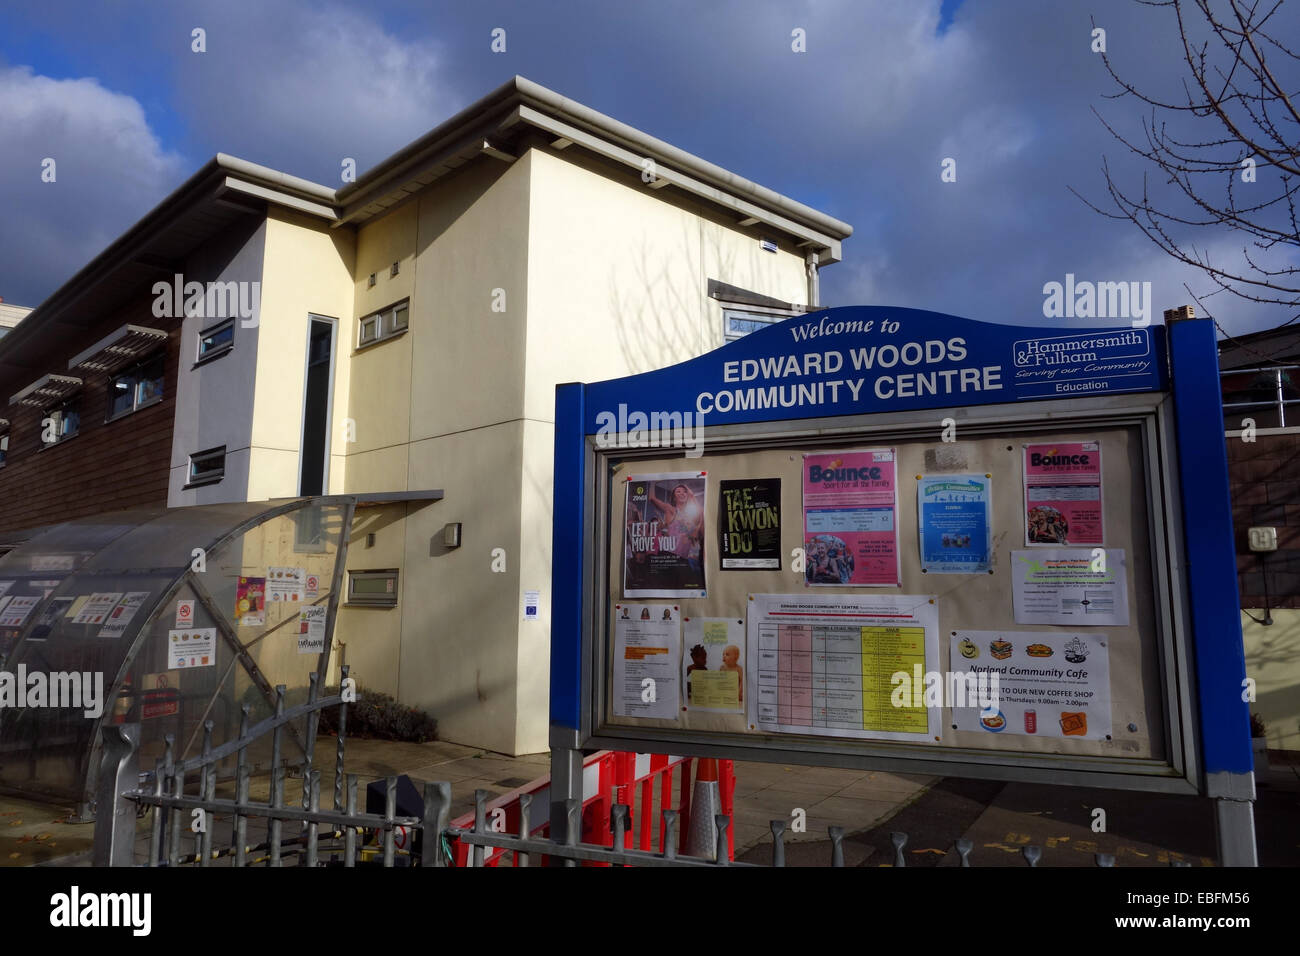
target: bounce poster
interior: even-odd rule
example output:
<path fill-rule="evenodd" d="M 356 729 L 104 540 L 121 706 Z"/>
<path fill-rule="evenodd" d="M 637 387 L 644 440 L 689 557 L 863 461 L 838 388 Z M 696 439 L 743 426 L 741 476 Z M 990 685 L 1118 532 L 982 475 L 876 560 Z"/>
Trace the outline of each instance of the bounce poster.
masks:
<path fill-rule="evenodd" d="M 1028 444 L 1024 446 L 1024 471 L 1026 522 L 1026 545 L 1098 545 L 1103 543 L 1103 527 L 1101 491 L 1101 456 L 1098 441 L 1076 443 Z"/>
<path fill-rule="evenodd" d="M 705 597 L 705 530 L 704 525 L 706 477 L 698 471 L 681 474 L 630 475 L 626 483 L 624 572 L 623 587 L 624 597 L 663 597 L 696 598 Z"/>
<path fill-rule="evenodd" d="M 802 480 L 806 585 L 812 586 L 899 586 L 895 450 L 891 449 L 804 455 Z"/>

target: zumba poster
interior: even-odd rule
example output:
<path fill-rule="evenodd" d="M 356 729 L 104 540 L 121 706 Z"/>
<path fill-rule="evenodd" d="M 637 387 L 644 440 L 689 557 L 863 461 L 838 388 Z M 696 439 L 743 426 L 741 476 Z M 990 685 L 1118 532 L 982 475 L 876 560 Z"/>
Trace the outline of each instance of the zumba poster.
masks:
<path fill-rule="evenodd" d="M 804 544 L 806 585 L 814 586 L 900 586 L 896 514 L 896 466 L 893 448 L 863 451 L 805 455 L 803 459 Z"/>
<path fill-rule="evenodd" d="M 624 570 L 623 591 L 625 597 L 663 597 L 696 598 L 705 597 L 705 501 L 706 479 L 699 471 L 680 474 L 632 475 L 626 481 Z"/>

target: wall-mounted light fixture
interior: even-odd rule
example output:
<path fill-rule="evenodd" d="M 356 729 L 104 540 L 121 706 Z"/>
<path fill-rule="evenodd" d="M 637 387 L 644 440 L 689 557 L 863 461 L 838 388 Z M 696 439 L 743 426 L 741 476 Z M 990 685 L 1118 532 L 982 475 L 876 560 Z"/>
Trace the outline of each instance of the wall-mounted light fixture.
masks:
<path fill-rule="evenodd" d="M 462 524 L 458 522 L 445 525 L 443 532 L 443 543 L 447 548 L 452 549 L 460 547 L 462 540 Z"/>

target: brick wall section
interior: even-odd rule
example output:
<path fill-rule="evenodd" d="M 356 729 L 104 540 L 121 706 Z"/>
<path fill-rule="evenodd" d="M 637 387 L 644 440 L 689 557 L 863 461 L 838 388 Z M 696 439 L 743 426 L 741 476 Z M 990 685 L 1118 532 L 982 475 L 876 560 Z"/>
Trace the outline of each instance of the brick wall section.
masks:
<path fill-rule="evenodd" d="M 1248 529 L 1252 526 L 1275 526 L 1278 532 L 1278 550 L 1266 557 L 1269 603 L 1271 608 L 1300 608 L 1300 435 L 1258 435 L 1253 443 L 1234 437 L 1227 438 L 1227 447 L 1239 584 L 1243 607 L 1263 606 L 1264 578 L 1259 557 L 1248 548 Z"/>
<path fill-rule="evenodd" d="M 144 305 L 117 314 L 85 331 L 62 339 L 57 352 L 50 352 L 45 368 L 0 380 L 0 417 L 11 421 L 9 447 L 5 466 L 0 469 L 0 530 L 18 530 L 131 507 L 166 506 L 181 334 L 180 320 L 154 318 L 150 298 L 144 298 Z M 127 323 L 168 331 L 162 401 L 107 423 L 109 376 L 103 373 L 69 371 L 68 360 Z M 42 409 L 8 404 L 8 398 L 47 372 L 78 375 L 85 381 L 79 396 L 80 425 L 78 435 L 46 448 L 41 441 Z"/>

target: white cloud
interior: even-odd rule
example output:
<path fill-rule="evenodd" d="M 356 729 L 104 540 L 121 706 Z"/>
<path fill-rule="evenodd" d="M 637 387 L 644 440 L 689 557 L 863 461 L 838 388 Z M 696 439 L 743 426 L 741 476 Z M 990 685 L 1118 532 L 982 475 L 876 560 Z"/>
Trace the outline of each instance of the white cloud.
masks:
<path fill-rule="evenodd" d="M 0 204 L 4 217 L 6 286 L 0 292 L 7 302 L 33 306 L 124 231 L 179 181 L 188 170 L 185 160 L 160 146 L 137 99 L 106 89 L 94 78 L 56 79 L 34 74 L 29 67 L 0 68 L 0 190 Z M 55 160 L 55 182 L 42 182 L 42 162 L 47 158 Z"/>

